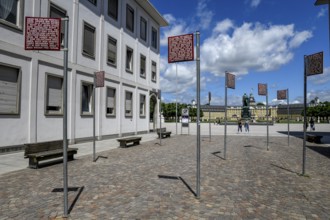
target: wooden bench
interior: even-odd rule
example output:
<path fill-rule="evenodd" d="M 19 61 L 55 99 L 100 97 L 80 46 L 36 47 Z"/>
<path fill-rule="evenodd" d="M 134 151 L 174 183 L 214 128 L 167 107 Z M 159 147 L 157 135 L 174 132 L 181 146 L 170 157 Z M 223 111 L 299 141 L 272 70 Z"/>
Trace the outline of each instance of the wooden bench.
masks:
<path fill-rule="evenodd" d="M 45 142 L 33 143 L 23 144 L 25 145 L 25 149 L 24 158 L 29 158 L 29 167 L 35 169 L 39 168 L 39 161 L 47 160 L 56 158 L 63 157 L 63 140 L 58 140 L 60 141 L 51 141 Z M 68 160 L 73 160 L 74 158 L 74 154 L 78 154 L 77 153 L 78 148 L 68 148 L 67 150 Z"/>
<path fill-rule="evenodd" d="M 158 138 L 160 138 L 160 135 L 163 136 L 161 138 L 163 138 L 170 137 L 171 133 L 170 131 L 166 131 L 166 128 L 160 128 L 162 129 L 157 129 Z"/>
<path fill-rule="evenodd" d="M 135 145 L 139 145 L 142 138 L 143 137 L 129 137 L 125 138 L 121 138 L 116 140 L 120 143 L 120 147 L 127 147 L 128 142 L 129 143 L 133 143 L 133 147 Z"/>
<path fill-rule="evenodd" d="M 310 134 L 306 134 L 306 140 L 309 142 L 317 143 L 321 143 L 321 139 L 324 137 L 322 136 Z"/>

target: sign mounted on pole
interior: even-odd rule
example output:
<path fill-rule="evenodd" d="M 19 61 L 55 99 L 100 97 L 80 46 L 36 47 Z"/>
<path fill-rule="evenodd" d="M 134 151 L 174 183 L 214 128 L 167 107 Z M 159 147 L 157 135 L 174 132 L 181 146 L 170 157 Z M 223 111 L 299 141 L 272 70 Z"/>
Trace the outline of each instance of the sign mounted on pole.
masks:
<path fill-rule="evenodd" d="M 287 98 L 287 90 L 278 90 L 277 93 L 277 100 L 286 100 Z"/>
<path fill-rule="evenodd" d="M 100 72 L 95 72 L 95 87 L 104 87 L 105 76 L 105 72 L 103 71 L 98 71 Z"/>
<path fill-rule="evenodd" d="M 227 75 L 226 80 L 227 78 L 226 83 L 226 85 L 228 88 L 235 89 L 235 75 L 232 74 L 228 72 L 226 72 L 226 77 Z"/>
<path fill-rule="evenodd" d="M 183 35 L 168 37 L 168 63 L 180 62 L 187 61 L 193 61 L 194 59 L 194 35 L 192 34 L 185 34 L 187 35 Z"/>
<path fill-rule="evenodd" d="M 258 86 L 258 95 L 265 96 L 267 95 L 267 84 L 263 84 L 259 83 Z"/>
<path fill-rule="evenodd" d="M 305 65 L 306 69 L 305 71 L 307 76 L 315 75 L 324 73 L 323 72 L 323 52 L 318 52 L 320 53 L 316 53 L 308 56 L 307 55 L 305 60 L 306 64 Z"/>
<path fill-rule="evenodd" d="M 211 98 L 211 92 L 208 93 L 208 99 L 210 104 Z"/>
<path fill-rule="evenodd" d="M 57 51 L 61 49 L 61 18 L 55 18 L 33 17 L 26 17 L 25 26 L 25 50 L 53 50 Z"/>

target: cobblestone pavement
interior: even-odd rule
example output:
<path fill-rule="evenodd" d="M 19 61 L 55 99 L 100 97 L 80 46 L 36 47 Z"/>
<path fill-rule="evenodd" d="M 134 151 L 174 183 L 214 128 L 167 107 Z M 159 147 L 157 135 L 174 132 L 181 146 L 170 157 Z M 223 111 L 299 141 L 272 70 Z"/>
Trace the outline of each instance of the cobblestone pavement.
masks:
<path fill-rule="evenodd" d="M 270 137 L 269 151 L 266 151 L 266 137 L 235 135 L 227 137 L 227 160 L 223 160 L 223 136 L 213 136 L 211 140 L 202 136 L 201 147 L 201 177 L 200 200 L 193 195 L 196 191 L 196 136 L 179 135 L 162 140 L 162 146 L 159 145 L 159 140 L 145 142 L 138 146 L 126 148 L 118 148 L 101 153 L 108 159 L 101 158 L 96 162 L 91 162 L 90 156 L 84 156 L 68 163 L 69 187 L 69 219 L 330 219 L 330 164 L 328 147 L 308 143 L 306 165 L 307 176 L 298 175 L 302 172 L 302 139 L 293 137 L 288 147 L 286 137 Z M 54 219 L 63 217 L 63 192 L 54 190 L 62 187 L 63 172 L 62 163 L 36 170 L 25 169 L 0 175 L 0 219 Z"/>

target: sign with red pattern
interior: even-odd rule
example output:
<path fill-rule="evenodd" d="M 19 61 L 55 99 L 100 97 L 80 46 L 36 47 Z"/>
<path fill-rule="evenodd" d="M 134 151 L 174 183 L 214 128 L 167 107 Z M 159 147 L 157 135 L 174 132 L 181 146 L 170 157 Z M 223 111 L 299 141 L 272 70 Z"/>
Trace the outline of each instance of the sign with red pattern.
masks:
<path fill-rule="evenodd" d="M 95 72 L 95 87 L 104 87 L 105 76 L 105 72 L 103 71 L 99 71 L 101 72 Z"/>
<path fill-rule="evenodd" d="M 319 52 L 305 57 L 305 63 L 306 71 L 305 69 L 306 75 L 307 76 L 319 74 L 322 74 L 323 72 L 323 52 Z"/>
<path fill-rule="evenodd" d="M 57 51 L 61 49 L 61 18 L 54 18 L 32 17 L 26 17 L 25 22 L 25 50 L 53 50 Z"/>
<path fill-rule="evenodd" d="M 258 86 L 258 95 L 265 96 L 267 95 L 267 84 L 263 84 L 259 83 Z"/>
<path fill-rule="evenodd" d="M 277 100 L 283 100 L 287 99 L 287 90 L 278 90 L 277 93 Z"/>
<path fill-rule="evenodd" d="M 227 88 L 235 89 L 235 75 L 232 74 L 228 72 L 226 72 L 226 80 L 227 78 L 226 84 Z"/>
<path fill-rule="evenodd" d="M 183 35 L 168 37 L 168 63 L 180 62 L 187 61 L 193 61 L 194 59 L 194 38 L 193 34 L 185 34 L 187 35 Z"/>

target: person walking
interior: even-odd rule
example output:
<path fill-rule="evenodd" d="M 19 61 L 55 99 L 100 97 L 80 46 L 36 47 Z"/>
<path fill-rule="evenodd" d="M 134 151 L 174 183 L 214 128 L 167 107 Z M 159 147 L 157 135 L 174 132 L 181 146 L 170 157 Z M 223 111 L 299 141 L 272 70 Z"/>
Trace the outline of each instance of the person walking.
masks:
<path fill-rule="evenodd" d="M 240 120 L 238 120 L 238 133 L 241 132 L 242 132 L 242 121 Z"/>
<path fill-rule="evenodd" d="M 245 120 L 245 125 L 244 123 L 245 131 L 245 132 L 249 132 L 249 121 L 247 120 Z"/>
<path fill-rule="evenodd" d="M 310 130 L 312 131 L 313 130 L 314 132 L 315 128 L 314 125 L 315 127 L 314 121 L 312 116 L 309 123 L 310 123 Z"/>

